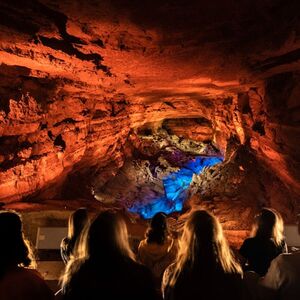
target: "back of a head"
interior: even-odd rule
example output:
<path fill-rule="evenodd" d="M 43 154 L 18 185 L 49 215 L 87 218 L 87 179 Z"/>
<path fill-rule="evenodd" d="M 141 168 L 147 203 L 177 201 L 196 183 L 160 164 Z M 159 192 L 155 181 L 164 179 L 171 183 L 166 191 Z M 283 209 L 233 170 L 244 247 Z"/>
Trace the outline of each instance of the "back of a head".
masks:
<path fill-rule="evenodd" d="M 241 268 L 233 257 L 227 242 L 223 234 L 222 226 L 216 217 L 204 210 L 199 210 L 191 213 L 184 227 L 182 236 L 179 242 L 179 250 L 176 265 L 176 269 L 175 274 L 170 282 L 174 284 L 178 275 L 184 268 L 190 270 L 205 272 L 208 272 L 216 270 L 226 273 L 241 273 Z"/>
<path fill-rule="evenodd" d="M 127 229 L 125 221 L 120 216 L 115 213 L 108 211 L 106 211 L 99 214 L 91 224 L 89 228 L 86 232 L 86 244 L 87 256 L 92 260 L 102 260 L 104 261 L 112 259 L 121 258 L 129 258 L 133 259 L 134 256 L 129 246 Z"/>
<path fill-rule="evenodd" d="M 270 208 L 263 208 L 260 213 L 257 217 L 255 226 L 254 231 L 254 235 L 257 237 L 265 239 L 274 239 L 275 243 L 279 245 L 283 239 L 283 222 L 282 218 L 279 213 L 275 210 Z"/>
<path fill-rule="evenodd" d="M 79 208 L 72 213 L 69 218 L 69 227 L 68 236 L 70 239 L 74 239 L 76 240 L 80 234 L 87 223 L 88 221 L 88 213 L 86 208 Z"/>
<path fill-rule="evenodd" d="M 21 233 L 22 231 L 22 223 L 21 218 L 18 213 L 17 213 L 13 211 L 0 211 L 0 232 L 8 237 L 10 237 L 12 233 L 13 234 Z"/>
<path fill-rule="evenodd" d="M 193 211 L 185 225 L 182 237 L 181 243 L 185 244 L 187 248 L 187 253 L 190 260 L 194 262 L 205 257 L 212 259 L 212 256 L 215 255 L 214 247 L 223 238 L 222 229 L 219 223 L 215 217 L 208 212 L 204 210 Z M 207 258 L 203 260 L 207 263 Z"/>
<path fill-rule="evenodd" d="M 151 228 L 155 229 L 157 228 L 161 229 L 159 228 L 165 229 L 167 227 L 167 223 L 166 214 L 161 212 L 157 213 L 156 213 L 151 220 L 151 225 L 150 223 Z"/>
<path fill-rule="evenodd" d="M 1 238 L 3 242 L 0 248 L 0 268 L 5 269 L 6 267 L 13 266 L 21 265 L 25 266 L 29 266 L 31 262 L 31 256 L 30 249 L 29 245 L 23 236 L 22 227 L 22 223 L 21 218 L 16 212 L 12 211 L 0 211 L 0 232 Z"/>
<path fill-rule="evenodd" d="M 67 286 L 74 274 L 83 266 L 88 266 L 96 269 L 98 273 L 106 272 L 107 268 L 111 269 L 111 266 L 117 264 L 120 268 L 120 263 L 129 261 L 127 260 L 134 260 L 134 255 L 131 250 L 129 244 L 126 224 L 120 216 L 113 212 L 106 211 L 98 214 L 85 230 L 84 230 L 78 245 L 78 256 L 71 259 L 67 265 L 65 272 L 61 279 L 61 283 L 63 287 Z"/>
<path fill-rule="evenodd" d="M 155 214 L 151 220 L 150 227 L 147 231 L 146 234 L 148 244 L 149 243 L 155 243 L 160 244 L 164 243 L 165 240 L 168 234 L 167 221 L 167 217 L 165 213 L 160 212 Z"/>

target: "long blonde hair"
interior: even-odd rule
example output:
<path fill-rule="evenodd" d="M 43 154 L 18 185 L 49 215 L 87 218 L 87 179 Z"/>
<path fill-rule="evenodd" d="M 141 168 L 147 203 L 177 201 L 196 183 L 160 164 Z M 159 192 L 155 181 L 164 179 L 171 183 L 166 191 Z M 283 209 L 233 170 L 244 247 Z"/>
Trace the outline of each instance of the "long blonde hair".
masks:
<path fill-rule="evenodd" d="M 116 261 L 122 261 L 124 262 L 136 259 L 129 245 L 127 227 L 125 221 L 118 214 L 108 211 L 106 211 L 99 214 L 90 225 L 90 226 L 85 229 L 82 234 L 79 241 L 76 256 L 71 258 L 66 267 L 66 270 L 61 279 L 61 283 L 63 287 L 69 283 L 74 273 L 76 273 L 84 263 L 89 262 L 95 263 L 95 269 L 99 266 L 100 262 L 102 266 L 106 266 Z M 102 272 L 101 268 L 99 268 L 99 272 Z"/>
<path fill-rule="evenodd" d="M 284 233 L 283 235 L 284 227 L 284 223 L 282 218 L 280 214 L 275 209 L 267 208 L 263 208 L 260 213 L 256 216 L 254 224 L 252 230 L 251 236 L 266 239 L 273 239 L 276 246 L 277 246 L 281 245 L 284 239 Z"/>
<path fill-rule="evenodd" d="M 184 227 L 182 236 L 179 241 L 179 249 L 174 268 L 167 281 L 169 286 L 174 286 L 179 276 L 184 269 L 192 271 L 199 269 L 204 272 L 209 269 L 210 270 L 217 269 L 221 270 L 225 273 L 237 273 L 242 274 L 242 270 L 238 262 L 234 258 L 223 234 L 223 231 L 220 223 L 216 217 L 204 210 L 200 210 L 192 212 Z"/>

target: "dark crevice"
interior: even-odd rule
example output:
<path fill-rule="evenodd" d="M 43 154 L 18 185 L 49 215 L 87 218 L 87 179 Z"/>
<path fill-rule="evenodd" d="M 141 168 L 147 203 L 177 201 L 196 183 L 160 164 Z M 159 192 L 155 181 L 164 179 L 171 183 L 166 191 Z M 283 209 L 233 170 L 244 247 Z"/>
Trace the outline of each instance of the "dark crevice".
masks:
<path fill-rule="evenodd" d="M 51 20 L 55 23 L 63 40 L 62 40 L 40 36 L 39 37 L 42 43 L 47 46 L 56 50 L 60 50 L 70 55 L 74 55 L 78 58 L 85 61 L 92 61 L 96 66 L 96 70 L 102 70 L 106 75 L 110 76 L 112 75 L 109 68 L 101 63 L 103 59 L 100 55 L 96 53 L 86 54 L 81 52 L 72 45 L 74 44 L 85 44 L 87 43 L 78 38 L 67 33 L 66 28 L 67 20 L 68 20 L 67 16 L 62 13 L 56 11 L 42 4 L 35 0 L 36 4 L 36 9 L 40 12 L 45 15 Z"/>
<path fill-rule="evenodd" d="M 60 134 L 55 138 L 54 142 L 54 146 L 60 147 L 62 152 L 65 150 L 66 146 L 66 144 L 64 140 L 63 139 L 61 134 Z"/>
<path fill-rule="evenodd" d="M 277 74 L 267 79 L 265 85 L 265 94 L 264 101 L 267 113 L 268 113 L 268 118 L 273 121 L 289 122 L 285 113 L 288 108 L 287 98 L 288 100 L 291 96 L 294 88 L 297 83 L 297 78 L 292 71 L 291 72 L 283 73 Z"/>
<path fill-rule="evenodd" d="M 168 126 L 166 121 L 165 119 L 161 127 L 161 128 L 166 131 L 168 135 L 172 135 L 173 134 L 172 131 Z"/>
<path fill-rule="evenodd" d="M 212 127 L 211 121 L 203 117 L 199 117 L 199 118 L 192 119 L 198 124 L 204 126 Z"/>
<path fill-rule="evenodd" d="M 8 66 L 4 64 L 0 64 L 0 110 L 2 110 L 9 114 L 10 109 L 9 104 L 11 99 L 18 101 L 24 96 L 28 94 L 33 97 L 40 106 L 41 109 L 46 109 L 49 103 L 49 99 L 52 99 L 57 89 L 58 81 L 57 79 L 45 78 L 40 78 L 29 76 L 30 71 L 28 68 L 17 66 Z"/>
<path fill-rule="evenodd" d="M 174 104 L 168 101 L 164 101 L 164 105 L 165 104 L 173 108 L 174 109 L 175 109 L 177 108 L 173 105 Z"/>
<path fill-rule="evenodd" d="M 22 160 L 21 159 L 17 157 L 18 158 L 10 159 L 12 160 L 7 160 L 3 161 L 0 165 L 0 170 L 3 171 L 9 170 L 11 168 L 16 166 L 20 164 L 22 164 Z M 23 164 L 25 164 L 24 161 Z"/>
<path fill-rule="evenodd" d="M 53 125 L 53 127 L 57 127 L 63 124 L 73 124 L 77 123 L 77 121 L 71 118 L 67 118 L 63 119 L 64 120 L 58 122 Z"/>
<path fill-rule="evenodd" d="M 68 18 L 65 14 L 62 13 L 52 9 L 36 0 L 30 2 L 32 2 L 32 8 L 36 13 L 41 14 L 45 16 L 50 20 L 54 22 L 54 23 L 57 27 L 61 36 L 66 42 L 80 44 L 86 44 L 84 41 L 78 38 L 67 33 L 66 28 L 66 26 Z"/>
<path fill-rule="evenodd" d="M 5 155 L 11 153 L 13 153 L 17 148 L 19 143 L 18 140 L 18 136 L 1 136 L 0 139 L 0 154 Z"/>
<path fill-rule="evenodd" d="M 89 109 L 85 109 L 81 111 L 80 114 L 80 115 L 84 116 L 84 117 L 89 115 L 91 111 Z"/>
<path fill-rule="evenodd" d="M 43 44 L 44 45 L 56 50 L 60 50 L 67 54 L 72 56 L 73 55 L 78 58 L 84 61 L 91 61 L 96 65 L 96 69 L 98 70 L 102 70 L 106 75 L 110 76 L 112 75 L 109 68 L 108 67 L 101 64 L 102 59 L 103 60 L 102 56 L 96 53 L 92 53 L 88 54 L 83 53 L 74 47 L 72 43 L 66 42 L 66 40 L 61 40 L 54 38 L 49 38 L 41 36 L 39 36 L 40 39 Z"/>
<path fill-rule="evenodd" d="M 103 118 L 107 116 L 107 112 L 105 111 L 100 110 L 96 110 L 93 115 L 92 119 L 98 119 Z"/>
<path fill-rule="evenodd" d="M 296 50 L 289 52 L 280 56 L 272 57 L 265 60 L 261 62 L 259 62 L 252 66 L 252 69 L 255 71 L 262 71 L 260 72 L 266 71 L 274 67 L 279 66 L 284 64 L 288 64 L 296 61 L 300 59 L 300 49 L 296 49 Z"/>
<path fill-rule="evenodd" d="M 144 136 L 149 136 L 153 135 L 152 129 L 150 128 L 140 128 L 142 129 L 138 129 L 138 134 Z"/>
<path fill-rule="evenodd" d="M 86 45 L 86 42 L 79 38 L 69 34 L 66 29 L 68 18 L 66 15 L 58 11 L 52 9 L 36 0 L 20 1 L 12 0 L 12 3 L 16 3 L 16 9 L 13 9 L 4 4 L 0 4 L 0 23 L 10 28 L 13 28 L 20 32 L 24 32 L 32 36 L 36 44 L 40 41 L 46 46 L 56 50 L 61 50 L 69 55 L 73 55 L 82 60 L 87 61 L 92 61 L 96 66 L 96 70 L 102 70 L 106 75 L 110 76 L 112 75 L 109 68 L 101 63 L 103 59 L 100 55 L 96 53 L 86 54 L 81 52 L 75 48 L 73 44 Z M 36 15 L 43 16 L 56 25 L 62 39 L 49 38 L 42 36 L 37 36 L 41 26 L 41 24 L 35 24 L 34 22 L 30 22 L 30 15 Z M 103 48 L 103 42 L 99 39 L 95 42 Z M 29 15 L 28 19 L 24 20 L 24 10 Z"/>
<path fill-rule="evenodd" d="M 1 90 L 1 86 L 0 88 L 0 111 L 4 111 L 7 115 L 9 113 L 10 109 L 9 103 L 9 99 L 8 99 L 9 97 L 3 98 L 2 95 Z M 21 97 L 21 93 L 17 93 L 17 92 L 13 94 L 17 95 L 14 97 L 10 97 L 12 98 L 19 98 Z M 12 91 L 11 91 L 12 93 L 14 92 Z"/>
<path fill-rule="evenodd" d="M 40 155 L 35 155 L 31 156 L 27 159 L 23 159 L 19 157 L 15 157 L 11 160 L 6 160 L 2 163 L 0 165 L 0 169 L 4 171 L 8 170 L 9 169 L 13 168 L 20 165 L 24 165 L 40 159 L 43 157 L 47 156 L 47 154 L 44 154 Z"/>
<path fill-rule="evenodd" d="M 224 99 L 223 102 L 224 105 L 232 105 L 233 100 L 232 97 L 228 97 Z"/>
<path fill-rule="evenodd" d="M 52 133 L 53 132 L 49 130 L 48 133 L 49 138 L 52 140 L 54 139 L 54 137 Z"/>
<path fill-rule="evenodd" d="M 121 100 L 114 103 L 111 103 L 111 113 L 110 115 L 112 116 L 116 116 L 122 112 L 126 110 L 126 108 L 127 104 L 128 104 L 126 100 Z"/>
<path fill-rule="evenodd" d="M 3 63 L 0 66 L 0 110 L 4 111 L 7 115 L 10 110 L 9 103 L 10 98 L 16 100 L 21 99 L 22 95 L 22 88 L 23 84 L 21 76 L 25 76 L 30 73 L 30 69 L 25 67 L 15 66 L 16 65 L 10 66 Z"/>
<path fill-rule="evenodd" d="M 101 47 L 101 48 L 105 48 L 105 46 L 102 40 L 100 39 L 95 39 L 97 40 L 93 40 L 92 43 L 97 45 Z"/>
<path fill-rule="evenodd" d="M 262 122 L 258 121 L 259 122 L 255 122 L 252 127 L 253 130 L 257 132 L 262 136 L 266 134 L 265 133 L 264 124 Z"/>
<path fill-rule="evenodd" d="M 113 117 L 117 116 L 119 114 L 126 109 L 125 108 L 125 107 L 118 110 L 116 110 L 114 106 L 112 106 L 111 115 Z"/>
<path fill-rule="evenodd" d="M 22 150 L 27 149 L 33 146 L 33 144 L 28 141 L 19 142 L 19 136 L 3 136 L 1 137 L 0 138 L 0 155 L 6 156 L 6 161 L 11 161 L 17 159 L 17 153 Z M 3 163 L 6 164 L 5 160 Z"/>
<path fill-rule="evenodd" d="M 3 3 L 0 6 L 0 24 L 5 26 L 11 29 L 13 29 L 19 32 L 31 35 L 37 34 L 35 33 L 38 32 L 39 28 L 38 24 L 35 24 L 29 21 L 18 17 L 18 15 L 17 11 L 9 7 L 2 7 Z"/>
<path fill-rule="evenodd" d="M 242 114 L 246 114 L 251 113 L 251 110 L 249 102 L 249 97 L 248 93 L 239 93 L 238 96 L 238 107 Z"/>
<path fill-rule="evenodd" d="M 40 130 L 43 130 L 48 128 L 48 127 L 47 123 L 40 123 Z"/>

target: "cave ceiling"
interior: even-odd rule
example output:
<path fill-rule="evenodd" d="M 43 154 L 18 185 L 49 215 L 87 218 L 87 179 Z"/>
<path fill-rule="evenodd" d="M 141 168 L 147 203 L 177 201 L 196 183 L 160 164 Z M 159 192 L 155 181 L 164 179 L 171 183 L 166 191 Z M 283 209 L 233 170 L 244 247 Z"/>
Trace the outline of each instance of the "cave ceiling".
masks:
<path fill-rule="evenodd" d="M 218 149 L 226 160 L 240 161 L 243 152 L 252 157 L 264 179 L 259 183 L 261 196 L 268 205 L 273 204 L 283 211 L 296 211 L 299 203 L 300 187 L 299 157 L 300 119 L 300 19 L 298 1 L 179 1 L 143 1 L 131 0 L 75 1 L 41 0 L 13 1 L 0 2 L 0 201 L 5 204 L 26 199 L 91 198 L 91 182 L 97 181 L 104 185 L 133 156 L 133 150 L 142 147 L 143 142 L 139 134 L 141 127 L 156 133 L 163 127 L 173 134 L 195 141 L 209 143 Z M 288 197 L 285 203 L 279 197 Z"/>

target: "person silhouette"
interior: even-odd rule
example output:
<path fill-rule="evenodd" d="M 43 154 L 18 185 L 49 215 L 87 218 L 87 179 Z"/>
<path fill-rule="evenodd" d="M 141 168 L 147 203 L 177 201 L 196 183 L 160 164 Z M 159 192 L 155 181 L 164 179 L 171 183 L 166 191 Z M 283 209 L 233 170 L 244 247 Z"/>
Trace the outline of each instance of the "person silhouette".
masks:
<path fill-rule="evenodd" d="M 150 269 L 155 279 L 157 288 L 160 290 L 162 277 L 165 270 L 174 260 L 176 256 L 177 252 L 177 243 L 175 239 L 171 235 L 169 232 L 167 222 L 167 217 L 165 213 L 159 212 L 154 215 L 152 219 L 149 227 L 146 232 L 145 237 L 139 244 L 138 251 L 138 260 Z"/>
<path fill-rule="evenodd" d="M 78 256 L 71 259 L 67 265 L 62 281 L 61 298 L 65 300 L 100 299 L 110 299 L 153 300 L 159 298 L 155 290 L 154 280 L 150 271 L 145 266 L 138 264 L 135 260 L 134 255 L 129 245 L 126 223 L 120 215 L 109 211 L 106 211 L 99 214 L 90 225 L 84 234 L 78 246 Z"/>
<path fill-rule="evenodd" d="M 264 277 L 260 279 L 259 283 L 262 288 L 261 293 L 262 299 L 267 299 L 292 300 L 298 300 L 300 297 L 300 251 L 297 252 L 281 254 L 274 259 L 271 263 L 270 267 L 268 271 Z M 297 216 L 298 233 L 300 236 L 300 215 Z"/>
<path fill-rule="evenodd" d="M 79 208 L 73 212 L 70 216 L 68 222 L 68 236 L 63 239 L 60 246 L 61 257 L 65 264 L 67 264 L 71 257 L 76 251 L 76 247 L 79 240 L 82 232 L 83 230 L 88 224 L 89 219 L 88 218 L 88 213 L 86 208 Z"/>
<path fill-rule="evenodd" d="M 0 300 L 53 300 L 55 296 L 42 277 L 37 271 L 33 269 L 35 262 L 32 249 L 29 243 L 24 237 L 23 232 L 21 216 L 17 213 L 13 211 L 0 211 L 0 234 L 2 241 L 0 249 Z"/>
<path fill-rule="evenodd" d="M 242 269 L 238 262 L 234 259 L 223 233 L 221 225 L 216 217 L 204 210 L 198 210 L 191 213 L 185 224 L 181 238 L 179 240 L 179 248 L 177 258 L 174 263 L 169 266 L 164 273 L 162 287 L 163 296 L 165 300 L 181 300 L 204 299 L 216 300 L 223 299 L 241 300 L 248 298 L 246 287 L 242 279 Z"/>
<path fill-rule="evenodd" d="M 287 252 L 287 246 L 284 239 L 283 232 L 283 221 L 279 213 L 273 209 L 269 208 L 263 208 L 260 213 L 256 216 L 252 231 L 252 237 L 245 240 L 240 248 L 239 253 L 245 258 L 244 267 L 244 271 L 253 271 L 263 277 L 266 273 L 272 260 L 280 254 Z"/>

